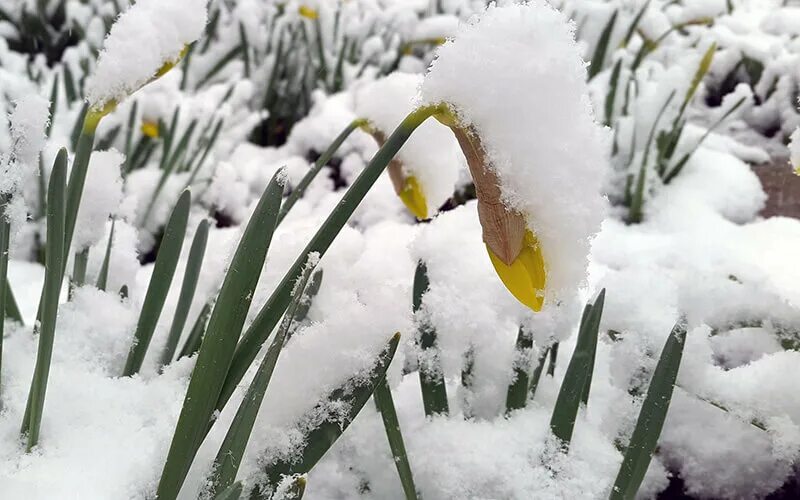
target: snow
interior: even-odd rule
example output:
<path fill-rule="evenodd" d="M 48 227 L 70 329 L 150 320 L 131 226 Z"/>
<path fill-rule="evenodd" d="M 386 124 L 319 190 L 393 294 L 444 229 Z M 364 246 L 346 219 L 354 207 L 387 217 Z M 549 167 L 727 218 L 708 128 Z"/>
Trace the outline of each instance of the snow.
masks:
<path fill-rule="evenodd" d="M 337 32 L 332 7 L 316 2 L 329 62 L 346 38 L 356 47 L 343 63 L 343 87 L 332 90 L 323 82 L 303 96 L 310 111 L 290 130 L 285 145 L 259 146 L 246 139 L 267 113 L 261 105 L 272 66 L 277 31 L 300 21 L 314 34 L 314 24 L 296 14 L 301 2 L 287 3 L 288 17 L 276 17 L 275 4 L 243 0 L 213 4 L 222 9 L 216 37 L 185 64 L 142 89 L 105 118 L 95 134 L 107 151 L 93 153 L 74 241 L 89 251 L 86 285 L 62 294 L 39 448 L 25 454 L 18 435 L 39 342 L 33 330 L 44 274 L 39 258 L 45 229 L 37 209 L 39 190 L 60 147 L 68 147 L 83 98 L 68 102 L 61 87 L 48 140 L 43 134 L 50 86 L 66 63 L 79 82 L 94 65 L 92 50 L 105 16 L 116 15 L 110 2 L 68 3 L 68 18 L 91 33 L 54 64 L 13 49 L 18 30 L 5 22 L 0 47 L 0 101 L 13 112 L 12 126 L 0 125 L 0 149 L 8 159 L 15 143 L 26 145 L 12 169 L 0 171 L 0 182 L 20 202 L 8 276 L 26 325 L 6 321 L 0 379 L 0 498 L 153 498 L 195 360 L 183 358 L 160 371 L 152 355 L 135 378 L 119 378 L 153 269 L 153 248 L 189 174 L 180 163 L 164 186 L 146 222 L 141 220 L 160 176 L 160 142 L 142 169 L 118 174 L 131 106 L 136 102 L 132 142 L 139 141 L 141 120 L 167 120 L 180 105 L 179 132 L 198 120 L 188 153 L 203 144 L 198 132 L 222 119 L 221 135 L 191 185 L 193 200 L 183 248 L 150 348 L 158 354 L 166 343 L 196 226 L 203 219 L 212 223 L 203 266 L 180 345 L 205 304 L 213 302 L 245 225 L 270 179 L 283 166 L 289 191 L 348 124 L 366 114 L 387 135 L 415 106 L 445 100 L 482 137 L 508 206 L 522 212 L 546 249 L 554 301 L 535 314 L 514 300 L 497 277 L 481 238 L 476 199 L 450 204 L 432 220 L 417 224 L 398 200 L 389 177 L 382 174 L 318 264 L 323 284 L 280 356 L 237 477 L 248 490 L 263 479 L 266 461 L 295 454 L 311 418 L 343 409 L 323 402 L 330 391 L 355 375 L 365 377 L 389 337 L 399 330 L 402 342 L 387 374 L 416 485 L 424 499 L 483 498 L 607 498 L 664 341 L 680 316 L 689 320 L 687 344 L 668 418 L 638 497 L 654 498 L 677 479 L 697 498 L 766 498 L 796 474 L 800 451 L 800 404 L 798 398 L 800 327 L 800 222 L 791 217 L 762 217 L 766 196 L 751 166 L 769 162 L 777 169 L 800 165 L 797 132 L 789 149 L 783 144 L 800 122 L 794 90 L 798 81 L 796 7 L 783 8 L 778 0 L 736 0 L 731 14 L 720 0 L 676 3 L 654 1 L 642 21 L 641 31 L 653 40 L 679 21 L 713 14 L 715 23 L 672 32 L 633 75 L 627 68 L 644 39 L 637 31 L 627 48 L 616 48 L 642 1 L 568 0 L 550 2 L 575 19 L 577 27 L 540 1 L 525 7 L 506 1 L 482 14 L 484 2 L 444 1 L 440 12 L 429 2 L 359 0 L 343 3 Z M 275 232 L 247 320 L 249 325 L 308 242 L 378 149 L 373 136 L 356 129 L 333 156 Z M 205 3 L 177 1 L 168 6 L 140 0 L 120 20 L 100 64 L 121 87 L 104 87 L 114 99 L 134 89 L 133 72 L 146 82 L 163 62 L 175 59 L 192 30 L 202 32 Z M 371 402 L 308 476 L 307 499 L 405 499 L 379 413 Z M 714 40 L 719 47 L 712 68 L 685 111 L 687 122 L 673 161 L 696 146 L 711 125 L 742 98 L 746 102 L 704 139 L 678 176 L 667 185 L 650 175 L 642 224 L 627 224 L 620 194 L 629 155 L 638 168 L 655 114 L 671 91 L 677 93 L 659 128 L 668 130 L 704 48 Z M 603 287 L 607 290 L 589 405 L 580 409 L 569 453 L 562 455 L 547 428 L 575 341 L 581 310 Z M 449 130 L 430 118 L 400 153 L 407 172 L 419 177 L 431 201 L 469 192 L 471 179 Z M 584 63 L 613 9 L 620 9 L 608 60 L 622 59 L 630 110 L 621 117 L 626 92 L 619 88 L 612 124 L 619 148 L 612 177 L 607 175 L 610 145 L 592 115 L 603 116 L 610 66 L 586 85 Z M 431 360 L 415 343 L 423 321 L 437 330 L 437 356 L 447 389 L 450 415 L 427 418 L 423 410 L 417 366 Z M 253 375 L 253 366 L 219 415 L 188 476 L 180 500 L 201 498 L 214 457 Z M 506 416 L 505 399 L 516 368 L 527 368 L 556 341 L 560 346 L 554 377 L 544 373 L 526 406 Z M 251 43 L 251 79 L 243 79 L 241 58 L 231 63 L 207 86 L 194 85 L 239 39 L 240 21 Z M 421 259 L 431 281 L 418 312 L 412 312 L 412 277 Z M 317 60 L 314 35 L 310 46 L 296 40 L 286 60 L 303 67 Z M 765 66 L 757 83 L 741 65 L 722 94 L 718 88 L 744 54 Z M 106 292 L 95 288 L 112 227 L 115 218 Z M 452 39 L 444 45 L 417 44 L 399 59 L 396 49 L 422 35 Z M 167 51 L 151 57 L 127 48 L 139 36 Z M 533 337 L 533 347 L 521 355 L 514 347 L 520 326 Z M 469 357 L 472 362 L 471 387 L 460 382 Z M 157 15 L 152 26 L 139 25 L 144 12 Z M 112 47 L 125 47 L 124 69 L 116 56 Z M 159 27 L 173 22 L 171 39 Z M 40 153 L 45 176 L 37 177 Z"/>
<path fill-rule="evenodd" d="M 445 102 L 452 106 L 463 125 L 474 127 L 499 178 L 503 201 L 507 207 L 524 215 L 527 225 L 537 236 L 541 245 L 547 272 L 546 303 L 553 303 L 579 286 L 584 280 L 590 239 L 598 231 L 605 204 L 601 192 L 606 170 L 606 133 L 595 123 L 587 93 L 585 66 L 579 55 L 572 30 L 560 13 L 542 2 L 534 2 L 524 6 L 490 7 L 478 20 L 461 26 L 454 40 L 441 47 L 422 87 L 423 101 L 433 104 Z"/>
<path fill-rule="evenodd" d="M 44 131 L 49 119 L 49 102 L 37 95 L 28 95 L 17 100 L 13 111 L 9 117 L 9 137 L 10 141 L 8 152 L 0 155 L 0 194 L 10 199 L 4 209 L 4 215 L 9 221 L 13 227 L 12 231 L 16 233 L 24 223 L 27 217 L 27 209 L 22 191 L 25 183 L 38 174 L 38 164 L 39 154 L 44 147 L 45 139 Z"/>
<path fill-rule="evenodd" d="M 103 49 L 98 58 L 97 67 L 86 83 L 86 97 L 92 108 L 100 108 L 110 101 L 119 102 L 151 80 L 164 64 L 177 61 L 186 45 L 198 39 L 203 32 L 207 18 L 206 2 L 202 0 L 185 0 L 166 2 L 158 0 L 139 0 L 116 20 L 104 42 Z"/>
<path fill-rule="evenodd" d="M 73 251 L 79 252 L 95 244 L 102 239 L 105 223 L 109 217 L 116 214 L 123 197 L 123 184 L 120 174 L 120 167 L 124 160 L 124 156 L 117 151 L 113 150 L 94 152 L 89 163 L 83 197 L 86 202 L 80 205 L 77 216 L 75 234 L 73 238 Z"/>

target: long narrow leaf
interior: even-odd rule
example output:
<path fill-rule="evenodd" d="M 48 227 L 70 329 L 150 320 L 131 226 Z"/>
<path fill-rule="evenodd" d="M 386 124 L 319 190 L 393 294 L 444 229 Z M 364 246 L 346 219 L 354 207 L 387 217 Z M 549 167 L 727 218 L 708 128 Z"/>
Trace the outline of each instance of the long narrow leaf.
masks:
<path fill-rule="evenodd" d="M 178 359 L 194 355 L 199 349 L 205 332 L 212 308 L 212 304 L 208 301 L 201 310 L 178 356 Z"/>
<path fill-rule="evenodd" d="M 590 65 L 588 72 L 588 80 L 593 79 L 602 69 L 606 57 L 611 36 L 617 19 L 618 12 L 616 9 L 609 19 L 598 40 Z"/>
<path fill-rule="evenodd" d="M 426 320 L 420 319 L 418 327 L 418 342 L 422 357 L 419 361 L 419 374 L 424 410 L 427 416 L 432 416 L 436 414 L 449 414 L 449 408 L 445 381 L 438 355 L 438 349 L 436 345 L 436 330 Z M 422 297 L 429 287 L 429 280 L 427 274 L 427 268 L 423 261 L 419 261 L 416 268 L 413 285 L 413 307 L 415 313 L 422 307 Z"/>
<path fill-rule="evenodd" d="M 209 225 L 208 220 L 204 219 L 199 223 L 194 236 L 187 261 L 180 293 L 174 316 L 160 362 L 161 366 L 167 365 L 172 361 L 192 303 L 200 274 L 208 238 Z"/>
<path fill-rule="evenodd" d="M 139 372 L 145 358 L 152 336 L 161 313 L 172 281 L 181 251 L 185 234 L 191 202 L 191 195 L 188 190 L 183 192 L 179 198 L 166 226 L 140 313 L 134 337 L 134 343 L 128 355 L 122 376 L 131 376 Z"/>
<path fill-rule="evenodd" d="M 99 290 L 106 291 L 111 255 L 113 244 L 116 220 L 112 218 L 112 222 L 106 248 L 100 270 L 98 274 L 98 277 L 96 285 Z"/>
<path fill-rule="evenodd" d="M 5 318 L 8 310 L 7 303 L 11 294 L 11 290 L 7 275 L 9 258 L 10 228 L 10 223 L 6 214 L 6 207 L 9 200 L 5 194 L 0 194 L 0 391 L 2 390 L 2 366 L 3 344 Z M 2 392 L 0 392 L 0 398 L 2 397 Z"/>
<path fill-rule="evenodd" d="M 301 449 L 291 458 L 280 458 L 267 465 L 265 472 L 269 483 L 273 488 L 278 484 L 283 476 L 308 473 L 327 452 L 355 418 L 372 395 L 379 381 L 383 379 L 398 347 L 400 334 L 396 333 L 390 340 L 378 358 L 372 373 L 369 377 L 359 376 L 349 380 L 314 407 L 303 420 L 315 424 L 306 434 Z M 316 422 L 320 415 L 326 415 L 324 408 L 332 404 L 347 410 L 345 414 L 337 413 L 335 418 L 327 419 L 319 423 Z M 269 498 L 262 494 L 261 498 Z"/>
<path fill-rule="evenodd" d="M 580 405 L 585 393 L 587 383 L 591 378 L 591 373 L 593 369 L 594 353 L 597 342 L 597 330 L 589 327 L 592 322 L 593 308 L 587 305 L 584 312 L 582 324 L 579 330 L 575 349 L 565 374 L 552 414 L 550 426 L 553 433 L 561 442 L 565 449 L 569 446 Z"/>
<path fill-rule="evenodd" d="M 682 320 L 675 325 L 666 342 L 654 372 L 634 430 L 629 443 L 621 466 L 610 495 L 610 500 L 634 500 L 656 448 L 668 411 L 681 361 L 687 330 L 686 322 Z"/>
<path fill-rule="evenodd" d="M 506 413 L 508 414 L 515 410 L 523 408 L 526 404 L 529 385 L 529 379 L 528 368 L 530 351 L 533 345 L 533 337 L 520 326 L 516 341 L 514 367 L 514 379 L 508 388 L 506 400 Z M 522 367 L 520 363 L 523 359 L 528 361 Z"/>
<path fill-rule="evenodd" d="M 261 273 L 274 230 L 282 192 L 282 186 L 278 178 L 283 175 L 282 169 L 274 176 L 264 192 L 243 234 L 226 275 L 208 324 L 198 355 L 158 488 L 157 495 L 159 499 L 171 500 L 176 498 L 209 426 L 241 331 L 248 312 L 255 288 Z"/>
<path fill-rule="evenodd" d="M 55 336 L 56 321 L 64 269 L 66 191 L 67 152 L 63 147 L 57 155 L 49 181 L 47 201 L 47 235 L 45 277 L 41 319 L 39 329 L 38 350 L 30 392 L 21 430 L 23 434 L 27 434 L 27 450 L 31 451 L 38 443 Z"/>
<path fill-rule="evenodd" d="M 406 500 L 417 500 L 417 493 L 400 426 L 390 388 L 385 377 L 376 385 L 373 395 L 377 408 L 381 415 L 394 462 L 403 488 Z"/>
<path fill-rule="evenodd" d="M 296 311 L 302 298 L 309 279 L 314 269 L 314 261 L 309 257 L 309 261 L 294 290 L 292 302 L 286 312 L 283 320 L 247 391 L 215 458 L 214 465 L 214 474 L 211 480 L 211 491 L 227 488 L 234 481 L 252 431 L 257 416 L 268 387 L 279 356 L 283 348 Z"/>
<path fill-rule="evenodd" d="M 347 138 L 352 132 L 366 123 L 366 120 L 360 119 L 356 119 L 349 124 L 335 139 L 322 155 L 320 156 L 311 168 L 292 191 L 282 205 L 278 220 L 279 224 L 286 216 L 298 199 L 302 197 L 307 188 L 319 172 L 328 162 Z"/>

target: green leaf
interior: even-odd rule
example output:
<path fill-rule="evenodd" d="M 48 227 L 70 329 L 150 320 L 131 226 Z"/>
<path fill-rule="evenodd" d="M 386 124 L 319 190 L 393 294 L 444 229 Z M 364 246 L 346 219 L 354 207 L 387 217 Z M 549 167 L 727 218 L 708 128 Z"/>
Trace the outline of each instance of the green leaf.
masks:
<path fill-rule="evenodd" d="M 539 381 L 548 355 L 550 351 L 550 348 L 545 348 L 541 353 L 537 360 L 537 364 L 535 368 L 531 377 L 529 388 L 530 398 L 532 398 L 535 396 Z"/>
<path fill-rule="evenodd" d="M 328 162 L 351 133 L 358 128 L 366 124 L 366 120 L 360 119 L 356 119 L 351 122 L 335 139 L 322 155 L 318 159 L 305 175 L 283 203 L 278 219 L 278 225 L 284 219 L 297 200 L 301 198 L 307 188 L 320 171 Z"/>
<path fill-rule="evenodd" d="M 194 87 L 198 89 L 207 83 L 229 63 L 239 56 L 240 54 L 244 52 L 245 46 L 240 43 L 235 47 L 221 57 L 219 61 L 209 70 L 203 78 L 202 77 Z"/>
<path fill-rule="evenodd" d="M 42 299 L 38 349 L 32 382 L 21 430 L 22 435 L 27 434 L 27 451 L 31 451 L 38 442 L 55 336 L 56 321 L 64 269 L 65 249 L 65 226 L 67 151 L 63 147 L 57 154 L 50 177 L 47 198 L 47 235 L 44 289 Z"/>
<path fill-rule="evenodd" d="M 65 235 L 63 265 L 66 266 L 67 257 L 74 233 L 77 216 L 85 183 L 89 162 L 94 146 L 95 129 L 88 119 L 88 113 L 84 112 L 80 120 L 82 124 L 75 149 L 75 155 L 69 175 L 69 181 L 67 185 L 67 194 L 65 218 Z"/>
<path fill-rule="evenodd" d="M 128 355 L 122 376 L 131 376 L 139 372 L 144 360 L 153 334 L 165 302 L 179 259 L 185 234 L 191 203 L 191 193 L 187 190 L 182 193 L 175 206 L 165 228 L 163 237 L 158 250 L 157 256 L 139 317 L 134 337 L 134 342 Z"/>
<path fill-rule="evenodd" d="M 288 306 L 291 296 L 291 290 L 304 265 L 306 256 L 315 251 L 322 257 L 377 179 L 392 159 L 418 126 L 434 114 L 444 111 L 441 106 L 419 108 L 408 115 L 379 150 L 367 166 L 353 183 L 326 220 L 315 234 L 267 301 L 242 337 L 232 361 L 223 389 L 216 405 L 216 409 L 222 409 L 237 385 L 246 372 L 269 335 Z"/>
<path fill-rule="evenodd" d="M 426 321 L 421 315 L 418 319 L 418 341 L 420 350 L 419 371 L 420 384 L 425 414 L 429 417 L 438 414 L 449 415 L 449 407 L 446 387 L 436 342 L 436 329 Z M 415 271 L 412 301 L 415 313 L 421 308 L 423 295 L 429 289 L 429 280 L 427 274 L 427 268 L 423 261 L 419 261 Z"/>
<path fill-rule="evenodd" d="M 241 482 L 235 482 L 226 488 L 218 494 L 214 496 L 214 500 L 238 500 L 241 495 L 243 487 Z"/>
<path fill-rule="evenodd" d="M 697 150 L 708 136 L 729 116 L 739 108 L 747 99 L 747 97 L 743 97 L 738 101 L 715 122 L 711 125 L 701 137 L 692 149 L 684 155 L 670 171 L 665 175 L 663 180 L 665 184 L 668 184 L 681 172 L 685 165 L 691 157 Z"/>
<path fill-rule="evenodd" d="M 307 284 L 315 265 L 310 257 L 307 264 L 294 290 L 292 302 L 286 312 L 282 322 L 275 335 L 243 399 L 219 450 L 214 462 L 214 473 L 211 480 L 211 492 L 224 488 L 233 483 L 250 437 L 253 427 L 279 356 L 288 338 L 288 334 L 298 307 L 302 299 Z"/>
<path fill-rule="evenodd" d="M 609 89 L 605 101 L 605 119 L 604 123 L 606 126 L 610 126 L 613 118 L 614 107 L 621 68 L 622 59 L 621 58 L 616 61 L 610 77 Z"/>
<path fill-rule="evenodd" d="M 373 393 L 379 381 L 383 379 L 398 347 L 400 333 L 395 333 L 378 358 L 372 373 L 368 378 L 360 375 L 350 379 L 334 391 L 324 400 L 320 402 L 302 418 L 301 425 L 317 424 L 307 431 L 301 449 L 290 458 L 280 458 L 268 464 L 265 470 L 269 485 L 274 487 L 278 485 L 282 477 L 308 473 L 326 453 L 360 412 Z M 316 420 L 327 413 L 324 408 L 334 403 L 341 408 L 348 408 L 344 415 L 337 413 L 335 417 L 316 424 Z M 260 498 L 269 498 L 262 494 Z"/>
<path fill-rule="evenodd" d="M 199 350 L 212 308 L 212 302 L 207 302 L 201 310 L 178 356 L 178 359 L 194 355 Z"/>
<path fill-rule="evenodd" d="M 604 307 L 605 289 L 602 289 L 593 305 L 592 304 L 590 313 L 586 319 L 585 327 L 582 323 L 581 328 L 586 328 L 588 335 L 594 339 L 588 346 L 591 358 L 590 363 L 591 367 L 595 366 L 597 341 L 599 337 L 599 327 Z M 593 374 L 593 369 L 588 372 L 582 398 L 582 404 L 588 405 L 589 396 Z"/>
<path fill-rule="evenodd" d="M 632 21 L 626 34 L 621 44 L 621 47 L 626 47 L 632 38 L 639 23 L 644 14 L 648 8 L 651 0 L 647 0 L 643 5 L 636 15 Z"/>
<path fill-rule="evenodd" d="M 207 243 L 209 227 L 208 220 L 204 219 L 199 224 L 196 230 L 188 257 L 180 293 L 174 316 L 160 362 L 161 367 L 169 364 L 173 358 L 190 310 L 199 278 Z"/>
<path fill-rule="evenodd" d="M 685 320 L 681 320 L 675 325 L 666 342 L 654 372 L 634 430 L 629 443 L 620 469 L 609 497 L 612 500 L 634 500 L 656 448 L 668 411 L 680 365 L 686 337 L 687 327 Z"/>
<path fill-rule="evenodd" d="M 533 337 L 520 326 L 516 340 L 515 353 L 514 378 L 507 391 L 506 406 L 506 414 L 510 414 L 513 411 L 525 407 L 527 399 L 529 384 L 529 377 L 527 367 L 519 366 L 517 360 L 529 358 L 531 349 L 533 345 Z"/>
<path fill-rule="evenodd" d="M 209 428 L 222 387 L 229 369 L 238 338 L 244 324 L 257 283 L 261 273 L 274 230 L 282 192 L 282 187 L 278 179 L 284 174 L 282 169 L 275 174 L 265 190 L 243 234 L 226 274 L 204 336 L 191 377 L 184 402 L 157 491 L 158 499 L 171 500 L 176 498 L 199 448 Z"/>
<path fill-rule="evenodd" d="M 116 219 L 112 219 L 112 222 L 107 243 L 107 245 L 99 273 L 96 285 L 99 290 L 105 291 L 107 286 L 108 277 L 111 253 L 113 245 L 115 226 Z"/>
<path fill-rule="evenodd" d="M 659 111 L 654 121 L 649 134 L 636 184 L 636 189 L 634 193 L 630 204 L 628 218 L 628 223 L 638 223 L 642 221 L 643 217 L 643 210 L 646 181 L 646 177 L 649 154 L 657 127 L 665 111 L 675 95 L 674 89 L 669 95 Z"/>
<path fill-rule="evenodd" d="M 597 329 L 591 326 L 595 324 L 595 316 L 598 316 L 596 321 L 599 325 L 599 315 L 602 309 L 587 305 L 584 312 L 574 352 L 568 366 L 554 407 L 550 425 L 553 434 L 561 441 L 564 448 L 568 448 L 571 440 L 575 423 L 580 405 L 587 392 L 587 386 L 590 382 L 594 365 L 594 357 L 597 341 Z M 602 304 L 604 289 L 600 294 L 596 303 Z"/>
<path fill-rule="evenodd" d="M 2 363 L 4 328 L 6 314 L 9 309 L 7 304 L 13 296 L 11 290 L 7 275 L 9 256 L 10 230 L 10 223 L 5 212 L 9 199 L 5 194 L 0 194 L 0 391 L 2 390 Z M 0 398 L 2 396 L 2 392 L 0 392 Z"/>
<path fill-rule="evenodd" d="M 123 176 L 129 172 L 132 162 L 132 146 L 133 134 L 136 127 L 136 122 L 138 106 L 138 101 L 134 100 L 130 110 L 127 123 L 125 139 L 125 150 L 124 148 L 125 157 L 123 165 L 121 169 Z"/>
<path fill-rule="evenodd" d="M 592 79 L 602 70 L 608 49 L 608 47 L 613 30 L 618 14 L 618 10 L 615 10 L 608 21 L 600 36 L 592 58 L 588 72 L 588 80 Z"/>
<path fill-rule="evenodd" d="M 321 287 L 323 276 L 323 269 L 317 269 L 312 276 L 304 294 L 298 306 L 294 315 L 294 322 L 299 323 L 306 319 L 308 313 L 313 302 L 313 298 L 317 295 Z M 290 337 L 292 332 L 288 333 Z"/>
<path fill-rule="evenodd" d="M 559 346 L 559 342 L 555 342 L 549 349 L 549 363 L 547 371 L 547 376 L 554 376 L 558 356 Z"/>
<path fill-rule="evenodd" d="M 390 388 L 385 377 L 376 385 L 373 395 L 377 409 L 381 415 L 394 462 L 403 488 L 406 500 L 416 500 L 418 497 L 400 426 Z"/>

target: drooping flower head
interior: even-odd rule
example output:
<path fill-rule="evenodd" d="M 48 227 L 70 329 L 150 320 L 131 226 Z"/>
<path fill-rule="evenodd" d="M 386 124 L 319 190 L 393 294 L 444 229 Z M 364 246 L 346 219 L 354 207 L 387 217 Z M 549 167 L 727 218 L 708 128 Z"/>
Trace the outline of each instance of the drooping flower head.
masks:
<path fill-rule="evenodd" d="M 584 279 L 591 237 L 597 232 L 606 206 L 601 191 L 607 166 L 605 131 L 595 122 L 587 91 L 585 66 L 574 40 L 574 27 L 563 15 L 544 2 L 498 7 L 492 5 L 480 16 L 461 26 L 455 38 L 442 46 L 422 86 L 423 105 L 446 104 L 451 114 L 437 117 L 452 128 L 466 156 L 476 188 L 479 215 L 489 256 L 500 278 L 515 297 L 534 310 L 579 286 Z"/>
<path fill-rule="evenodd" d="M 188 44 L 196 40 L 202 35 L 207 19 L 207 0 L 138 0 L 116 20 L 104 42 L 94 73 L 87 79 L 86 96 L 91 110 L 96 112 L 109 111 L 119 102 L 149 82 L 163 75 L 180 60 Z"/>
<path fill-rule="evenodd" d="M 452 195 L 457 181 L 460 165 L 458 146 L 451 132 L 444 126 L 432 119 L 421 125 L 419 129 L 403 146 L 387 168 L 396 193 L 413 215 L 420 219 L 427 219 L 433 216 L 438 208 Z M 386 77 L 367 84 L 356 93 L 355 104 L 357 115 L 369 121 L 367 129 L 381 146 L 388 136 L 410 111 L 414 109 L 418 95 L 418 89 L 423 80 L 421 75 L 401 73 L 394 73 Z"/>

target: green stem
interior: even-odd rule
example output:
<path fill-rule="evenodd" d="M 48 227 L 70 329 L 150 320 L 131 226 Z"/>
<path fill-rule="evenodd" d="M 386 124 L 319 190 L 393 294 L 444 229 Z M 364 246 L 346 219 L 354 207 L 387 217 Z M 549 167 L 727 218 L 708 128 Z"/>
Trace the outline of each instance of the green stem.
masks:
<path fill-rule="evenodd" d="M 420 107 L 407 116 L 378 151 L 364 170 L 354 182 L 285 275 L 283 279 L 244 334 L 237 347 L 221 393 L 217 403 L 217 409 L 223 408 L 289 304 L 291 297 L 291 291 L 305 264 L 306 256 L 313 252 L 318 252 L 322 257 L 370 189 L 390 162 L 416 129 L 427 119 L 437 114 L 449 112 L 444 105 Z"/>
<path fill-rule="evenodd" d="M 321 156 L 317 160 L 313 166 L 301 180 L 282 204 L 278 217 L 278 225 L 284 219 L 293 206 L 303 195 L 308 186 L 336 152 L 342 144 L 353 131 L 367 123 L 366 119 L 356 119 L 351 122 L 335 139 Z"/>

